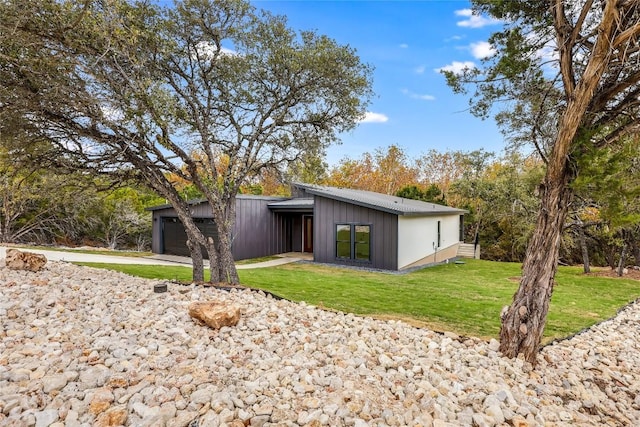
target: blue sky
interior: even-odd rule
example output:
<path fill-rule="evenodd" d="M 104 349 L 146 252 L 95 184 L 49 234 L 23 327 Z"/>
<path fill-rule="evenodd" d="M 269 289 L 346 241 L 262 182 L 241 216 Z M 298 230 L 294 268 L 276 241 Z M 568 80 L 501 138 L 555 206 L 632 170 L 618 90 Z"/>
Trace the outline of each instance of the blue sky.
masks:
<path fill-rule="evenodd" d="M 455 67 L 468 62 L 479 65 L 482 57 L 491 54 L 491 48 L 486 42 L 490 34 L 500 28 L 499 23 L 488 18 L 471 15 L 470 2 L 457 0 L 385 1 L 253 0 L 254 6 L 288 17 L 289 25 L 296 30 L 315 30 L 356 49 L 362 61 L 374 66 L 373 85 L 375 95 L 369 108 L 368 120 L 362 123 L 353 131 L 342 135 L 342 144 L 329 149 L 327 155 L 328 164 L 334 164 L 346 156 L 357 158 L 364 152 L 395 144 L 402 147 L 410 157 L 415 157 L 430 149 L 471 151 L 481 148 L 499 153 L 504 147 L 503 139 L 492 118 L 483 121 L 472 116 L 468 111 L 468 99 L 463 95 L 455 95 L 446 84 L 445 79 L 437 70 L 445 66 Z"/>

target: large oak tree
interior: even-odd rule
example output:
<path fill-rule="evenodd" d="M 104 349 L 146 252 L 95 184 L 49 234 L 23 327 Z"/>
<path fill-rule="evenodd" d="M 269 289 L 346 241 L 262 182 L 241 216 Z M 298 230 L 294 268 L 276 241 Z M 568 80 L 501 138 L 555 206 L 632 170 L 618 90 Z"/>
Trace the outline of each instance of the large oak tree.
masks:
<path fill-rule="evenodd" d="M 553 289 L 563 228 L 572 197 L 571 185 L 579 172 L 581 163 L 593 152 L 614 145 L 638 132 L 640 96 L 640 3 L 636 0 L 552 0 L 535 2 L 515 0 L 472 0 L 476 12 L 490 14 L 506 23 L 503 30 L 493 35 L 491 40 L 498 53 L 487 61 L 482 69 L 468 70 L 461 75 L 448 74 L 449 81 L 456 90 L 464 90 L 471 83 L 476 89 L 472 102 L 473 112 L 484 117 L 494 108 L 500 109 L 499 120 L 518 136 L 518 140 L 532 143 L 546 163 L 546 174 L 539 188 L 541 203 L 534 232 L 523 264 L 520 285 L 511 305 L 503 312 L 500 351 L 510 358 L 524 353 L 525 359 L 535 364 Z"/>
<path fill-rule="evenodd" d="M 295 161 L 308 151 L 321 151 L 336 140 L 339 133 L 355 126 L 371 94 L 370 68 L 362 63 L 352 49 L 311 31 L 295 32 L 288 27 L 285 18 L 258 11 L 243 0 L 185 0 L 165 8 L 145 1 L 107 0 L 82 2 L 34 0 L 1 2 L 2 26 L 0 30 L 2 73 L 1 105 L 38 123 L 36 128 L 57 144 L 58 149 L 78 165 L 116 174 L 125 172 L 152 187 L 173 205 L 187 232 L 189 246 L 194 263 L 194 280 L 203 280 L 202 246 L 211 260 L 211 281 L 238 281 L 231 250 L 236 196 L 242 184 L 259 175 L 264 169 Z M 217 234 L 216 240 L 204 236 L 190 216 L 189 206 L 176 189 L 171 176 L 193 183 L 209 203 Z"/>

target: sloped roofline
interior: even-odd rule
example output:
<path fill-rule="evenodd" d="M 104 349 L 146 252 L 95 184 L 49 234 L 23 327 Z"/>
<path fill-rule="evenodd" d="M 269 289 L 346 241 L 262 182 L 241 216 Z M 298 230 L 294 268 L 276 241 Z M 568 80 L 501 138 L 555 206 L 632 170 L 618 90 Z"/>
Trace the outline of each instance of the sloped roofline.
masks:
<path fill-rule="evenodd" d="M 287 197 L 273 196 L 252 195 L 248 194 L 238 194 L 235 198 L 242 199 L 247 199 L 266 200 L 276 202 L 291 199 Z M 173 208 L 173 205 L 169 204 L 159 205 L 145 208 L 146 211 L 153 211 Z M 207 203 L 207 199 L 202 198 L 187 200 L 187 204 L 192 206 Z"/>
<path fill-rule="evenodd" d="M 293 186 L 305 191 L 306 193 L 352 204 L 401 216 L 425 216 L 448 215 L 459 215 L 469 213 L 466 210 L 454 208 L 433 203 L 398 197 L 367 191 L 317 185 L 313 184 L 293 183 Z"/>

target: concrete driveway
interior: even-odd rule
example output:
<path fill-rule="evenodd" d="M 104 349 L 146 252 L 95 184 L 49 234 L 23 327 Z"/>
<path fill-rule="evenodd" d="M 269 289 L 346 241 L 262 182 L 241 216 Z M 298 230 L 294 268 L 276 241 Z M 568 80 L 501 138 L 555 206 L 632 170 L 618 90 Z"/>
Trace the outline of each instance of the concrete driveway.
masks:
<path fill-rule="evenodd" d="M 29 249 L 15 248 L 22 251 L 43 254 L 48 260 L 55 261 L 80 262 L 93 262 L 98 263 L 121 264 L 154 265 L 169 265 L 176 266 L 178 265 L 191 266 L 191 259 L 187 257 L 168 255 L 154 255 L 147 257 L 134 257 L 83 253 L 34 249 Z M 246 269 L 271 267 L 299 261 L 304 258 L 295 256 L 295 254 L 288 254 L 278 259 L 258 263 L 237 265 L 237 269 Z M 8 247 L 0 246 L 0 259 L 5 258 Z M 205 259 L 205 267 L 208 267 L 208 261 Z"/>
<path fill-rule="evenodd" d="M 177 265 L 178 263 L 173 261 L 157 259 L 149 257 L 133 257 L 95 254 L 91 254 L 76 252 L 56 251 L 50 250 L 30 249 L 14 248 L 21 251 L 35 253 L 45 255 L 47 260 L 56 261 L 81 262 L 109 263 L 112 264 L 127 264 L 150 265 Z M 0 258 L 6 258 L 6 247 L 0 246 Z"/>

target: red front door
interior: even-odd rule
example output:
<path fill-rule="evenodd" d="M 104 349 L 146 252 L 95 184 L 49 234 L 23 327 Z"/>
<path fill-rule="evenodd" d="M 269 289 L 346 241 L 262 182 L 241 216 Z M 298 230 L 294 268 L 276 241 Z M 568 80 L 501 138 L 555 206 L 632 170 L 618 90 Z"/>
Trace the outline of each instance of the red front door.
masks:
<path fill-rule="evenodd" d="M 303 252 L 312 253 L 313 251 L 313 216 L 303 216 Z"/>

